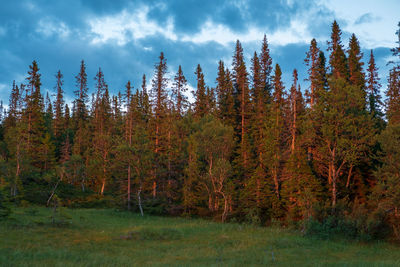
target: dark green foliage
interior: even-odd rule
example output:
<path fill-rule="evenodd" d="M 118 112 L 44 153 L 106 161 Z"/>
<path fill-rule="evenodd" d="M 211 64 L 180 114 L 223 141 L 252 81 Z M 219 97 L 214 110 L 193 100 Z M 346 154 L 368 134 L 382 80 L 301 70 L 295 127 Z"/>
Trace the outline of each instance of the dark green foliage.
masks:
<path fill-rule="evenodd" d="M 339 203 L 333 212 L 329 205 L 325 206 L 321 205 L 315 209 L 314 213 L 315 215 L 304 222 L 303 229 L 305 235 L 317 237 L 324 239 L 333 239 L 338 238 L 350 240 L 369 241 L 386 239 L 391 233 L 390 225 L 387 222 L 387 216 L 383 210 L 371 211 L 363 204 L 360 204 L 356 202 L 352 205 L 343 201 Z"/>
<path fill-rule="evenodd" d="M 299 227 L 308 234 L 327 238 L 344 235 L 348 238 L 366 240 L 389 238 L 400 240 L 400 180 L 399 175 L 400 163 L 400 86 L 399 47 L 392 49 L 395 60 L 390 71 L 386 96 L 386 115 L 380 99 L 380 83 L 372 50 L 368 67 L 364 69 L 360 44 L 355 35 L 351 36 L 348 47 L 344 48 L 338 23 L 333 21 L 327 59 L 313 38 L 305 58 L 310 86 L 303 95 L 301 88 L 301 73 L 293 70 L 293 82 L 290 88 L 283 83 L 284 74 L 278 63 L 273 71 L 267 36 L 263 39 L 260 53 L 254 51 L 250 68 L 240 40 L 236 42 L 231 69 L 219 61 L 216 85 L 207 86 L 204 72 L 198 64 L 195 73 L 197 82 L 193 103 L 189 103 L 186 93 L 189 86 L 180 65 L 171 86 L 166 60 L 162 52 L 155 66 L 149 95 L 145 74 L 140 88 L 128 80 L 125 92 L 111 95 L 102 70 L 98 70 L 90 100 L 85 62 L 81 62 L 76 81 L 75 99 L 70 109 L 65 103 L 63 93 L 63 76 L 59 70 L 56 75 L 55 98 L 51 92 L 42 95 L 41 76 L 37 62 L 33 61 L 30 66 L 25 84 L 12 84 L 10 101 L 3 119 L 3 106 L 0 102 L 0 216 L 7 217 L 9 204 L 25 206 L 32 204 L 47 205 L 53 208 L 52 222 L 56 225 L 67 225 L 67 218 L 59 213 L 62 207 L 111 207 L 139 212 L 143 218 L 148 214 L 209 217 L 215 220 L 245 222 L 258 225 L 282 225 Z M 173 240 L 175 235 L 164 237 L 164 230 L 159 233 L 135 231 L 130 233 L 130 239 L 141 240 Z M 284 240 L 279 246 L 287 246 Z"/>
<path fill-rule="evenodd" d="M 0 220 L 1 220 L 7 217 L 11 214 L 11 210 L 9 206 L 10 204 L 6 193 L 1 185 L 0 186 Z"/>

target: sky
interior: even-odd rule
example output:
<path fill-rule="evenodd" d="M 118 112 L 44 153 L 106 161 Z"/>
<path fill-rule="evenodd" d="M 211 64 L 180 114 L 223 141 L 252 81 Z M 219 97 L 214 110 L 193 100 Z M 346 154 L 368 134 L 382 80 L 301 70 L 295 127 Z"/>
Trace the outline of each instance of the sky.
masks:
<path fill-rule="evenodd" d="M 29 66 L 33 60 L 37 60 L 42 76 L 42 93 L 54 95 L 55 74 L 60 69 L 64 76 L 64 89 L 67 102 L 71 102 L 74 97 L 75 77 L 78 72 L 81 59 L 86 61 L 89 89 L 93 93 L 95 73 L 101 68 L 111 93 L 115 94 L 124 90 L 124 86 L 129 79 L 136 89 L 140 87 L 142 74 L 146 74 L 149 85 L 161 50 L 167 59 L 168 77 L 173 78 L 180 64 L 191 88 L 196 87 L 194 71 L 198 63 L 202 66 L 207 85 L 215 87 L 218 61 L 223 60 L 230 68 L 236 40 L 241 40 L 248 66 L 254 51 L 260 52 L 263 35 L 266 34 L 270 47 L 273 64 L 279 63 L 282 69 L 285 86 L 290 88 L 292 69 L 297 68 L 303 89 L 307 86 L 304 59 L 312 38 L 316 39 L 319 45 L 325 52 L 333 20 L 337 20 L 342 30 L 342 41 L 346 48 L 351 34 L 355 33 L 360 42 L 364 55 L 363 61 L 368 62 L 371 48 L 374 52 L 384 92 L 389 68 L 386 63 L 391 59 L 390 48 L 395 47 L 397 25 L 400 20 L 400 0 L 306 0 L 302 1 L 288 0 L 200 0 L 170 0 L 166 1 L 148 0 L 58 0 L 1 0 L 0 19 L 0 97 L 7 105 L 13 80 L 18 83 L 25 83 Z"/>

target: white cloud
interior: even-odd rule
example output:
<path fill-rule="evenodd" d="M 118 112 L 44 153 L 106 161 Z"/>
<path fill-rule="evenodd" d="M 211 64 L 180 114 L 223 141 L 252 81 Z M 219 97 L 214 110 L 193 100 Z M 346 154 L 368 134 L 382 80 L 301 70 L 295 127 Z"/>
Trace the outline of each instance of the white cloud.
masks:
<path fill-rule="evenodd" d="M 173 20 L 169 18 L 166 24 L 162 26 L 157 24 L 155 21 L 151 21 L 148 17 L 149 7 L 143 7 L 145 8 L 140 8 L 132 12 L 130 12 L 125 9 L 117 15 L 114 15 L 97 18 L 93 18 L 88 21 L 92 33 L 96 36 L 91 40 L 92 44 L 104 43 L 110 41 L 114 41 L 119 45 L 124 45 L 132 40 L 142 39 L 150 36 L 158 34 L 172 40 L 177 40 L 177 36 L 174 32 L 174 27 Z"/>
<path fill-rule="evenodd" d="M 194 35 L 187 35 L 182 37 L 182 41 L 188 41 L 196 43 L 204 43 L 213 41 L 223 45 L 227 45 L 232 42 L 234 42 L 238 39 L 242 42 L 250 42 L 262 40 L 264 34 L 267 34 L 269 43 L 273 45 L 285 45 L 293 43 L 308 43 L 312 38 L 307 29 L 306 24 L 297 19 L 293 19 L 288 27 L 279 29 L 273 32 L 264 31 L 254 26 L 250 27 L 246 33 L 236 33 L 227 27 L 221 24 L 216 24 L 210 20 L 205 23 L 201 29 L 200 32 Z"/>
<path fill-rule="evenodd" d="M 60 21 L 57 20 L 53 18 L 47 17 L 48 18 L 44 18 L 39 21 L 36 30 L 36 32 L 41 34 L 46 37 L 49 37 L 55 35 L 64 39 L 68 37 L 70 35 L 70 31 L 68 27 L 64 22 Z"/>

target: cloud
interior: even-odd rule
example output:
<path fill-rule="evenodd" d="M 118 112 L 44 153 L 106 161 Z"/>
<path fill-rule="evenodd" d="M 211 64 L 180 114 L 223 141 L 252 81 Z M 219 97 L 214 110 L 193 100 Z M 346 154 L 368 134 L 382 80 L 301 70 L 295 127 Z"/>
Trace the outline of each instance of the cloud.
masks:
<path fill-rule="evenodd" d="M 225 46 L 239 39 L 242 43 L 253 42 L 262 40 L 264 34 L 266 33 L 270 44 L 275 45 L 285 45 L 293 43 L 308 43 L 311 37 L 305 24 L 297 20 L 292 20 L 289 27 L 284 27 L 275 31 L 270 33 L 264 32 L 260 29 L 254 26 L 248 28 L 248 31 L 244 33 L 238 33 L 233 31 L 228 27 L 221 24 L 216 24 L 211 21 L 207 21 L 202 27 L 200 32 L 194 35 L 186 35 L 181 38 L 182 41 L 191 42 L 199 44 L 203 43 L 214 42 Z"/>
<path fill-rule="evenodd" d="M 151 20 L 148 17 L 149 7 L 143 7 L 131 12 L 125 9 L 120 13 L 113 15 L 91 19 L 88 22 L 91 32 L 95 35 L 91 42 L 93 44 L 99 44 L 114 40 L 118 45 L 122 46 L 133 40 L 143 39 L 149 36 L 158 34 L 175 41 L 178 38 L 174 32 L 174 27 L 172 18 L 168 19 L 167 25 L 162 26 Z"/>
<path fill-rule="evenodd" d="M 50 17 L 47 17 L 40 20 L 39 21 L 36 30 L 37 33 L 41 34 L 45 37 L 57 36 L 61 38 L 65 38 L 69 37 L 70 33 L 70 30 L 67 25 L 63 22 L 62 22 Z"/>
<path fill-rule="evenodd" d="M 366 13 L 362 15 L 355 20 L 354 24 L 357 24 L 370 23 L 374 21 L 379 20 L 379 18 L 372 15 L 372 13 Z"/>
<path fill-rule="evenodd" d="M 270 45 L 273 61 L 280 64 L 284 72 L 285 85 L 289 85 L 291 81 L 291 72 L 294 67 L 298 68 L 300 76 L 305 73 L 303 59 L 313 36 L 317 39 L 320 46 L 323 50 L 330 33 L 330 27 L 333 19 L 337 19 L 342 27 L 344 45 L 351 32 L 355 32 L 363 48 L 372 48 L 379 47 L 380 54 L 376 52 L 376 59 L 382 71 L 386 70 L 384 57 L 390 53 L 388 48 L 395 45 L 395 32 L 398 18 L 399 0 L 389 0 L 383 5 L 371 0 L 365 0 L 362 5 L 346 0 L 309 0 L 305 1 L 283 0 L 201 0 L 171 0 L 167 1 L 155 0 L 78 0 L 74 1 L 28 0 L 6 2 L 0 10 L 0 83 L 10 88 L 13 80 L 24 82 L 27 75 L 28 67 L 35 58 L 38 62 L 42 76 L 43 92 L 53 89 L 55 82 L 54 75 L 59 68 L 64 75 L 66 97 L 72 100 L 75 87 L 75 76 L 79 70 L 80 59 L 84 59 L 87 65 L 89 87 L 93 89 L 95 73 L 101 65 L 112 94 L 121 91 L 129 78 L 136 87 L 140 87 L 143 72 L 148 76 L 148 86 L 161 50 L 168 60 L 170 75 L 174 75 L 180 64 L 190 85 L 196 85 L 194 72 L 197 64 L 201 64 L 208 86 L 215 86 L 215 81 L 219 59 L 223 59 L 227 67 L 230 67 L 235 41 L 239 38 L 243 45 L 247 66 L 254 50 L 260 51 L 262 36 L 266 33 Z M 8 92 L 4 89 L 0 97 L 4 100 L 8 99 Z M 372 18 L 383 18 L 369 23 L 367 14 L 371 14 Z"/>

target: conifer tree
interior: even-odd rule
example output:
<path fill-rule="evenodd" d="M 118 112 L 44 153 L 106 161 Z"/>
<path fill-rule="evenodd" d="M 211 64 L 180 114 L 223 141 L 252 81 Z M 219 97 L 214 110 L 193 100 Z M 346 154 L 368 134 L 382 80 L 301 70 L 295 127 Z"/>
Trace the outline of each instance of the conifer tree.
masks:
<path fill-rule="evenodd" d="M 393 125 L 400 123 L 400 22 L 399 24 L 399 29 L 396 31 L 398 47 L 392 49 L 393 56 L 399 57 L 399 61 L 395 62 L 396 61 L 390 62 L 395 65 L 392 68 L 389 73 L 388 88 L 386 92 L 386 96 L 387 96 L 385 104 L 386 104 L 386 116 L 388 120 L 388 123 Z"/>
<path fill-rule="evenodd" d="M 215 89 L 207 86 L 206 91 L 206 109 L 209 114 L 213 114 L 214 115 L 216 111 L 216 100 Z"/>
<path fill-rule="evenodd" d="M 194 113 L 197 118 L 201 118 L 207 114 L 208 112 L 207 106 L 207 102 L 206 87 L 204 79 L 204 75 L 201 68 L 200 64 L 198 64 L 195 72 L 197 83 L 197 87 L 196 92 L 193 92 L 194 98 L 195 98 L 194 109 Z"/>
<path fill-rule="evenodd" d="M 293 74 L 293 83 L 290 90 L 289 100 L 290 102 L 290 112 L 289 116 L 290 120 L 290 129 L 291 141 L 290 150 L 291 154 L 294 154 L 297 147 L 298 123 L 298 118 L 303 108 L 301 105 L 303 104 L 302 101 L 301 90 L 297 90 L 301 87 L 298 84 L 298 74 L 296 69 L 294 69 Z"/>
<path fill-rule="evenodd" d="M 243 49 L 239 40 L 236 42 L 236 46 L 232 64 L 235 90 L 236 91 L 238 107 L 237 108 L 239 117 L 238 128 L 238 134 L 240 141 L 239 151 L 238 151 L 240 158 L 238 162 L 245 174 L 247 173 L 247 169 L 251 167 L 250 162 L 250 152 L 249 129 L 249 118 L 251 114 L 251 109 L 249 87 L 248 74 L 247 72 L 243 54 Z"/>
<path fill-rule="evenodd" d="M 57 93 L 56 94 L 56 100 L 54 103 L 55 116 L 54 117 L 54 125 L 53 123 L 54 128 L 53 132 L 55 137 L 58 138 L 62 135 L 64 130 L 65 130 L 64 115 L 64 105 L 65 103 L 63 98 L 63 94 L 64 92 L 62 88 L 63 84 L 63 76 L 59 70 L 56 75 L 56 79 L 57 79 L 55 88 Z"/>
<path fill-rule="evenodd" d="M 154 77 L 152 81 L 152 103 L 154 115 L 154 149 L 155 153 L 156 169 L 159 173 L 158 172 L 159 179 L 161 175 L 163 167 L 162 157 L 166 152 L 166 131 L 165 122 L 167 111 L 167 94 L 166 89 L 168 81 L 166 77 L 167 71 L 166 59 L 164 58 L 164 54 L 161 52 L 159 59 L 159 63 L 155 65 L 155 73 Z M 157 192 L 157 183 L 156 176 L 154 173 L 153 182 L 153 196 L 155 199 Z"/>
<path fill-rule="evenodd" d="M 107 180 L 110 176 L 109 170 L 110 164 L 109 159 L 113 144 L 112 140 L 111 131 L 113 129 L 112 120 L 111 121 L 112 115 L 108 86 L 104 79 L 104 75 L 100 67 L 95 78 L 96 85 L 95 86 L 96 89 L 94 107 L 94 112 L 92 120 L 93 130 L 92 164 L 91 173 L 101 185 L 99 192 L 103 196 Z"/>
<path fill-rule="evenodd" d="M 32 161 L 32 165 L 42 170 L 45 166 L 47 159 L 52 156 L 52 152 L 48 152 L 42 147 L 47 145 L 43 143 L 45 139 L 46 132 L 44 116 L 44 107 L 43 98 L 41 92 L 41 74 L 39 74 L 39 69 L 36 61 L 33 61 L 29 67 L 30 69 L 28 73 L 28 89 L 25 98 L 25 109 L 23 113 L 22 123 L 26 124 L 27 146 L 27 152 Z"/>
<path fill-rule="evenodd" d="M 87 78 L 86 69 L 86 65 L 82 59 L 80 67 L 80 70 L 76 77 L 76 86 L 78 90 L 74 91 L 76 98 L 74 102 L 74 107 L 73 111 L 75 135 L 74 138 L 73 153 L 82 157 L 83 157 L 87 149 L 87 132 L 88 112 L 87 108 L 88 96 Z"/>
<path fill-rule="evenodd" d="M 265 69 L 262 73 L 260 61 L 255 51 L 252 61 L 251 72 L 252 70 L 252 91 L 251 89 L 253 112 L 252 110 L 251 125 L 252 140 L 254 144 L 255 154 L 255 169 L 253 175 L 253 199 L 255 196 L 256 207 L 261 208 L 264 197 L 263 197 L 265 189 L 266 166 L 264 164 L 264 157 L 266 152 L 265 141 L 264 139 L 267 135 L 266 125 L 268 121 L 268 116 L 267 109 L 269 108 L 268 103 L 270 97 L 269 93 L 266 89 L 266 83 L 269 78 L 265 78 Z"/>
<path fill-rule="evenodd" d="M 272 64 L 272 60 L 266 35 L 264 35 L 261 51 L 260 58 L 260 69 L 261 81 L 264 87 L 266 98 L 267 103 L 270 103 L 272 92 L 271 78 L 272 68 L 273 70 Z"/>
<path fill-rule="evenodd" d="M 234 92 L 230 70 L 225 68 L 223 61 L 219 61 L 218 71 L 218 75 L 216 80 L 217 82 L 216 90 L 218 111 L 219 117 L 224 123 L 233 127 L 235 126 L 236 119 L 235 118 L 236 114 L 235 109 L 235 103 Z"/>
<path fill-rule="evenodd" d="M 314 124 L 314 132 L 318 133 L 315 140 L 317 153 L 316 159 L 320 165 L 319 169 L 322 175 L 327 178 L 327 182 L 331 192 L 332 207 L 336 207 L 338 192 L 343 185 L 340 182 L 339 178 L 344 175 L 347 166 L 350 168 L 347 172 L 347 183 L 349 185 L 353 167 L 358 165 L 366 150 L 371 143 L 371 135 L 373 134 L 370 121 L 364 108 L 365 104 L 365 100 L 358 87 L 349 84 L 343 78 L 331 79 L 329 83 L 329 91 L 325 92 L 321 97 L 321 101 L 317 105 L 313 115 L 315 119 Z"/>
<path fill-rule="evenodd" d="M 20 116 L 21 108 L 22 94 L 24 90 L 22 85 L 21 90 L 16 84 L 14 80 L 13 83 L 12 88 L 10 96 L 8 113 L 6 118 L 4 124 L 6 130 L 15 126 L 16 122 L 19 118 Z"/>
<path fill-rule="evenodd" d="M 349 78 L 351 84 L 356 86 L 360 88 L 361 90 L 365 90 L 365 75 L 363 71 L 363 67 L 364 63 L 362 61 L 363 54 L 361 51 L 358 39 L 356 38 L 355 34 L 352 34 L 352 35 L 349 42 L 348 57 L 348 64 L 350 77 Z"/>
<path fill-rule="evenodd" d="M 341 40 L 341 35 L 342 33 L 336 20 L 332 23 L 331 39 L 328 43 L 328 49 L 331 53 L 329 59 L 330 69 L 332 74 L 334 78 L 341 78 L 347 80 L 349 77 L 348 65 L 346 56 L 344 52 L 343 47 Z"/>
<path fill-rule="evenodd" d="M 172 90 L 172 95 L 174 99 L 175 103 L 175 106 L 178 117 L 184 116 L 183 115 L 183 113 L 186 108 L 188 104 L 187 97 L 186 98 L 185 93 L 187 90 L 187 81 L 183 73 L 181 66 L 179 65 L 178 71 L 175 77 L 174 78 L 174 82 Z"/>
<path fill-rule="evenodd" d="M 140 100 L 140 104 L 142 112 L 143 120 L 147 127 L 149 125 L 147 125 L 149 121 L 152 114 L 150 102 L 150 99 L 147 90 L 146 80 L 146 76 L 144 75 L 143 74 L 142 81 L 141 90 L 140 94 L 141 94 Z"/>
<path fill-rule="evenodd" d="M 370 58 L 370 59 L 368 63 L 367 76 L 367 88 L 368 92 L 369 110 L 373 117 L 376 117 L 381 118 L 383 115 L 381 109 L 382 104 L 381 100 L 380 91 L 381 85 L 379 81 L 380 79 L 378 75 L 378 69 L 375 63 L 374 54 L 373 56 L 373 52 L 371 49 Z"/>
<path fill-rule="evenodd" d="M 273 101 L 270 113 L 271 115 L 270 120 L 268 124 L 270 130 L 270 134 L 265 138 L 266 145 L 266 149 L 265 164 L 268 168 L 269 174 L 272 179 L 273 186 L 275 195 L 279 200 L 280 196 L 280 183 L 279 179 L 283 153 L 284 149 L 283 145 L 285 144 L 284 140 L 285 136 L 284 125 L 284 114 L 286 107 L 286 102 L 284 96 L 284 89 L 283 84 L 281 78 L 282 73 L 279 64 L 276 64 L 275 70 L 273 78 L 273 85 L 274 89 L 273 96 Z"/>
<path fill-rule="evenodd" d="M 309 98 L 308 103 L 312 109 L 317 99 L 320 91 L 324 90 L 326 86 L 326 77 L 325 62 L 325 58 L 323 52 L 318 48 L 316 40 L 312 39 L 309 50 L 306 54 L 305 62 L 308 67 L 308 72 L 309 78 L 307 79 L 310 83 L 310 89 L 307 93 Z"/>

